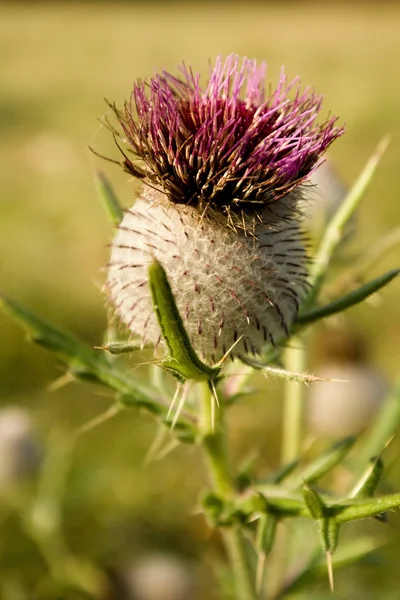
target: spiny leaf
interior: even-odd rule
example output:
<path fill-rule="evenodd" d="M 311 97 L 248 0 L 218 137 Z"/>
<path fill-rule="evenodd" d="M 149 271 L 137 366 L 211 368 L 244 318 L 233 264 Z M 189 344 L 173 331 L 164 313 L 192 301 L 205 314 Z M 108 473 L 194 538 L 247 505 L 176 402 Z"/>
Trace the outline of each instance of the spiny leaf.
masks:
<path fill-rule="evenodd" d="M 321 319 L 343 311 L 361 302 L 366 298 L 384 287 L 400 274 L 400 269 L 394 269 L 382 275 L 340 298 L 333 301 L 326 305 L 322 306 L 301 314 L 297 317 L 296 325 L 304 326 Z"/>
<path fill-rule="evenodd" d="M 380 142 L 358 178 L 345 199 L 335 214 L 327 229 L 323 238 L 312 267 L 310 276 L 311 290 L 307 303 L 311 304 L 316 297 L 325 278 L 328 267 L 333 256 L 342 239 L 346 224 L 354 213 L 365 194 L 372 180 L 373 176 L 388 145 L 389 141 L 389 137 L 385 137 Z"/>
<path fill-rule="evenodd" d="M 144 408 L 154 415 L 160 416 L 165 420 L 170 401 L 148 383 L 137 378 L 130 377 L 119 370 L 110 362 L 106 354 L 90 347 L 73 336 L 57 328 L 10 299 L 3 297 L 0 300 L 0 306 L 28 331 L 32 340 L 36 343 L 54 352 L 68 367 L 71 373 L 77 378 L 103 385 L 117 392 L 119 401 L 123 406 Z M 195 436 L 192 417 L 181 414 L 181 421 L 177 426 L 175 434 L 182 435 L 182 441 L 194 441 Z"/>
<path fill-rule="evenodd" d="M 300 475 L 290 483 L 295 487 L 301 484 L 301 482 L 312 483 L 317 481 L 331 470 L 342 461 L 354 445 L 356 438 L 354 437 L 349 437 L 337 442 L 323 454 L 315 460 L 302 471 Z"/>
<path fill-rule="evenodd" d="M 306 483 L 303 483 L 303 496 L 312 518 L 319 521 L 325 517 L 327 513 L 326 506 L 321 497 L 313 488 Z"/>
<path fill-rule="evenodd" d="M 350 494 L 350 497 L 364 498 L 372 497 L 383 474 L 383 460 L 379 457 L 375 457 L 371 459 L 370 464 L 365 472 L 356 484 Z"/>
<path fill-rule="evenodd" d="M 141 342 L 131 341 L 124 342 L 118 341 L 112 341 L 106 343 L 102 346 L 96 347 L 96 349 L 103 350 L 113 355 L 118 355 L 127 353 L 131 353 L 142 349 Z"/>
<path fill-rule="evenodd" d="M 354 461 L 354 468 L 366 468 L 372 456 L 378 456 L 382 453 L 388 442 L 398 431 L 400 424 L 400 381 L 399 379 L 385 401 L 381 410 L 377 416 L 372 427 L 368 431 L 364 438 L 363 443 L 357 455 L 357 462 Z"/>
<path fill-rule="evenodd" d="M 300 462 L 300 459 L 295 459 L 279 468 L 266 478 L 265 483 L 273 483 L 277 484 L 282 482 L 289 477 L 298 466 Z"/>
<path fill-rule="evenodd" d="M 272 514 L 265 514 L 260 517 L 257 525 L 256 540 L 256 549 L 258 553 L 258 558 L 256 572 L 256 589 L 259 594 L 262 590 L 265 570 L 265 565 L 266 559 L 272 549 L 275 540 L 278 518 Z"/>

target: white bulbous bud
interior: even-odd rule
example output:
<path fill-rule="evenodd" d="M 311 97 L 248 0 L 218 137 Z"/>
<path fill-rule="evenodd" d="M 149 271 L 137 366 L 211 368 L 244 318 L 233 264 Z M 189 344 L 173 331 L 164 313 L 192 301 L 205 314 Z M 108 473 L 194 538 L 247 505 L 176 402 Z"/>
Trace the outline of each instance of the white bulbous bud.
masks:
<path fill-rule="evenodd" d="M 299 227 L 296 209 L 298 192 L 259 210 L 253 231 L 235 230 L 205 214 L 201 216 L 195 208 L 186 205 L 171 203 L 164 194 L 146 186 L 142 191 L 131 210 L 127 211 L 113 242 L 108 274 L 108 286 L 111 299 L 119 316 L 129 329 L 144 341 L 156 344 L 161 340 L 160 329 L 154 312 L 148 283 L 148 267 L 155 257 L 165 269 L 179 310 L 195 350 L 207 361 L 216 362 L 243 335 L 233 352 L 236 356 L 245 353 L 260 353 L 267 343 L 275 345 L 283 340 L 288 334 L 306 290 L 307 260 L 303 237 Z"/>

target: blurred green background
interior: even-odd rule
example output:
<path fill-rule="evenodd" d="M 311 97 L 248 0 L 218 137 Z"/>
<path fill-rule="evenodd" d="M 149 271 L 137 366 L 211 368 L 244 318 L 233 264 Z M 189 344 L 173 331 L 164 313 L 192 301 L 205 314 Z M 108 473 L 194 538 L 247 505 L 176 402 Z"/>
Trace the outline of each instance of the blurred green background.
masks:
<path fill-rule="evenodd" d="M 36 3 L 0 5 L 0 287 L 7 294 L 93 345 L 100 344 L 106 324 L 106 302 L 101 290 L 112 230 L 99 202 L 94 180 L 94 169 L 105 169 L 127 207 L 133 201 L 132 185 L 124 173 L 89 153 L 88 145 L 107 155 L 118 156 L 109 134 L 98 122 L 107 110 L 104 97 L 120 105 L 129 95 L 133 81 L 163 68 L 173 72 L 182 61 L 207 75 L 208 60 L 234 52 L 268 62 L 269 80 L 274 85 L 283 64 L 290 79 L 300 74 L 302 82 L 325 94 L 325 107 L 347 124 L 347 133 L 332 148 L 331 157 L 346 183 L 353 182 L 380 139 L 388 132 L 393 138 L 360 211 L 354 248 L 367 247 L 399 223 L 400 89 L 400 7 L 395 3 L 228 3 Z M 62 375 L 63 370 L 53 356 L 27 343 L 23 333 L 0 313 L 0 400 L 3 406 L 23 406 L 33 418 L 35 434 L 49 459 L 47 481 L 60 478 L 60 489 L 49 493 L 62 498 L 60 513 L 52 517 L 61 524 L 65 548 L 51 548 L 45 539 L 37 540 L 23 518 L 34 511 L 37 477 L 0 502 L 0 597 L 9 600 L 85 597 L 81 592 L 63 589 L 57 582 L 57 557 L 71 556 L 71 570 L 86 581 L 109 580 L 98 597 L 118 598 L 119 574 L 145 554 L 168 552 L 182 559 L 196 582 L 190 598 L 219 598 L 210 564 L 221 559 L 219 544 L 192 509 L 206 480 L 198 454 L 183 446 L 162 461 L 143 467 L 143 459 L 157 429 L 148 416 L 127 412 L 79 438 L 71 448 L 76 429 L 108 407 L 110 399 L 93 387 L 73 384 L 49 392 L 49 385 Z M 232 444 L 234 455 L 239 458 L 255 447 L 260 454 L 263 473 L 278 462 L 281 385 L 268 381 L 268 390 L 232 410 Z M 396 280 L 375 300 L 347 313 L 345 318 L 367 337 L 373 363 L 391 383 L 399 373 L 400 283 Z M 336 598 L 398 598 L 399 517 L 392 517 L 384 531 L 395 539 L 372 568 L 356 567 L 338 573 Z M 389 452 L 388 484 L 400 490 L 399 447 L 395 442 Z M 390 252 L 370 273 L 371 277 L 399 265 L 400 250 Z M 325 580 L 313 588 L 316 598 L 329 597 Z M 380 535 L 383 525 L 374 522 L 366 526 Z"/>

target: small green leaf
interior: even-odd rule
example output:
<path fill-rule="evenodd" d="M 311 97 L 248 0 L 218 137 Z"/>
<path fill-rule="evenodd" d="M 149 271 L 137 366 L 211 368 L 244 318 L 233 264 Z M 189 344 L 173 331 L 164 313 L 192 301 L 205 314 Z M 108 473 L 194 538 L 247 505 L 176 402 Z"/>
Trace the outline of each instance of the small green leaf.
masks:
<path fill-rule="evenodd" d="M 211 492 L 204 495 L 201 501 L 201 504 L 208 523 L 211 527 L 216 527 L 220 521 L 220 519 L 224 509 L 224 501 L 220 497 L 215 494 Z"/>
<path fill-rule="evenodd" d="M 400 274 L 400 269 L 394 269 L 378 277 L 346 295 L 323 306 L 315 308 L 307 312 L 300 314 L 297 319 L 296 324 L 301 326 L 308 325 L 316 321 L 330 316 L 343 311 L 361 302 L 366 298 L 384 287 Z"/>
<path fill-rule="evenodd" d="M 273 483 L 278 484 L 282 482 L 289 477 L 298 466 L 300 462 L 300 459 L 295 459 L 284 465 L 272 473 L 265 481 L 265 483 Z"/>
<path fill-rule="evenodd" d="M 296 491 L 289 491 L 278 485 L 263 484 L 255 484 L 253 487 L 255 494 L 247 501 L 246 506 L 249 516 L 257 512 L 263 513 L 267 510 L 279 516 L 304 516 L 310 518 L 310 514 L 307 506 L 304 501 L 302 494 Z M 259 495 L 264 500 L 265 510 L 260 505 Z"/>
<path fill-rule="evenodd" d="M 365 472 L 355 486 L 350 494 L 350 497 L 361 498 L 367 498 L 373 495 L 382 476 L 384 468 L 382 459 L 379 457 L 375 457 L 371 459 L 370 464 Z"/>
<path fill-rule="evenodd" d="M 277 523 L 278 525 L 278 518 L 272 514 L 268 513 L 262 515 L 259 519 L 257 524 L 256 537 L 256 549 L 266 555 L 268 555 L 272 549 L 275 538 Z"/>
<path fill-rule="evenodd" d="M 123 210 L 120 205 L 119 201 L 112 186 L 104 173 L 100 171 L 96 172 L 96 182 L 99 190 L 103 205 L 112 224 L 119 225 L 123 217 Z"/>
<path fill-rule="evenodd" d="M 337 546 L 339 534 L 339 527 L 335 519 L 327 517 L 329 518 L 323 518 L 319 523 L 320 535 L 323 548 L 325 552 L 327 570 L 329 579 L 330 588 L 333 592 L 334 586 L 332 556 Z"/>
<path fill-rule="evenodd" d="M 164 269 L 158 261 L 154 260 L 149 267 L 149 283 L 154 307 L 161 330 L 169 351 L 170 357 L 162 363 L 163 367 L 172 372 L 182 380 L 195 380 L 200 381 L 215 380 L 220 371 L 220 366 L 211 367 L 202 362 L 198 357 L 192 346 L 188 335 L 185 329 Z"/>
<path fill-rule="evenodd" d="M 339 525 L 334 517 L 326 517 L 320 520 L 320 532 L 322 544 L 325 553 L 329 553 L 333 554 L 336 549 L 338 541 L 339 533 Z"/>
<path fill-rule="evenodd" d="M 207 520 L 211 527 L 224 526 L 231 526 L 239 522 L 243 522 L 243 515 L 236 505 L 228 499 L 219 496 L 211 492 L 204 495 L 201 502 Z"/>
<path fill-rule="evenodd" d="M 275 515 L 267 513 L 262 515 L 261 516 L 258 521 L 256 535 L 256 549 L 258 553 L 258 558 L 256 572 L 256 588 L 259 594 L 261 591 L 263 586 L 266 560 L 272 549 L 275 540 L 277 525 L 279 520 Z"/>
<path fill-rule="evenodd" d="M 254 358 L 249 355 L 241 355 L 240 360 L 245 364 L 251 367 L 256 369 L 261 370 L 274 364 L 279 364 L 281 356 L 283 350 L 283 346 L 281 347 L 272 347 L 267 350 L 258 360 Z"/>
<path fill-rule="evenodd" d="M 324 518 L 327 514 L 327 508 L 325 504 L 322 500 L 319 494 L 310 486 L 306 482 L 303 485 L 303 496 L 306 504 L 311 514 L 312 518 L 319 521 Z"/>
<path fill-rule="evenodd" d="M 106 343 L 102 346 L 98 347 L 99 350 L 103 350 L 113 355 L 118 355 L 127 353 L 131 353 L 142 349 L 141 343 L 136 341 L 121 342 L 119 341 L 114 341 Z"/>
<path fill-rule="evenodd" d="M 236 483 L 235 487 L 238 491 L 242 491 L 250 486 L 254 478 L 254 470 L 256 462 L 259 458 L 258 453 L 252 452 L 244 458 L 239 465 L 237 470 L 237 474 L 235 478 Z"/>

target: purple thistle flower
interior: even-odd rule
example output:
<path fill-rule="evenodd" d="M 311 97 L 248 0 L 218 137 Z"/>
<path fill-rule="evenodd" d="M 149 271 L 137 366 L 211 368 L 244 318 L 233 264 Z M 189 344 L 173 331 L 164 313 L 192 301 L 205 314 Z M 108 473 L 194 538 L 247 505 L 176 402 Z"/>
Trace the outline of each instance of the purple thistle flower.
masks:
<path fill-rule="evenodd" d="M 322 98 L 306 90 L 301 94 L 298 77 L 289 85 L 283 71 L 275 91 L 266 98 L 264 86 L 266 71 L 266 63 L 257 68 L 256 60 L 244 59 L 241 65 L 237 56 L 231 54 L 224 63 L 218 58 L 205 90 L 200 87 L 200 77 L 185 66 L 181 70 L 184 78 L 179 79 L 168 73 L 157 75 L 148 83 L 140 81 L 134 85 L 131 100 L 122 111 L 115 109 L 124 133 L 124 137 L 137 160 L 126 157 L 122 164 L 127 171 L 166 193 L 171 201 L 197 207 L 242 214 L 256 205 L 265 205 L 282 198 L 304 182 L 319 165 L 321 156 L 332 142 L 343 133 L 343 129 L 335 126 L 336 118 L 331 118 L 321 125 L 315 122 L 321 108 Z"/>
<path fill-rule="evenodd" d="M 216 362 L 236 342 L 232 355 L 259 354 L 267 344 L 279 345 L 289 334 L 307 289 L 308 259 L 299 218 L 299 203 L 306 189 L 303 184 L 320 163 L 321 156 L 334 139 L 343 133 L 332 118 L 318 126 L 315 121 L 321 106 L 321 98 L 306 90 L 301 95 L 297 79 L 288 85 L 283 73 L 276 90 L 267 97 L 264 88 L 266 65 L 245 59 L 240 66 L 237 56 L 231 55 L 224 64 L 218 58 L 204 92 L 200 87 L 199 76 L 184 66 L 182 80 L 166 73 L 154 77 L 149 83 L 139 82 L 134 86 L 131 102 L 121 111 L 114 109 L 123 130 L 119 135 L 129 146 L 135 158 L 124 157 L 123 167 L 144 183 L 133 207 L 126 213 L 113 242 L 108 274 L 109 294 L 118 314 L 132 332 L 140 336 L 143 342 L 158 344 L 161 334 L 153 309 L 147 278 L 147 267 L 156 258 L 165 269 L 179 310 L 194 347 L 206 362 Z"/>

